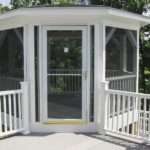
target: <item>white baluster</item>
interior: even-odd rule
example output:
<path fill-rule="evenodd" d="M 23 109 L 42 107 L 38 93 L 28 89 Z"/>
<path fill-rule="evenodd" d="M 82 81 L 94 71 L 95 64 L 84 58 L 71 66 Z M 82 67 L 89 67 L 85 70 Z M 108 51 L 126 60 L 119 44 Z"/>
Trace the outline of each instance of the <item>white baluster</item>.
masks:
<path fill-rule="evenodd" d="M 12 114 L 11 105 L 12 107 L 11 100 L 11 95 L 9 93 L 8 97 L 8 101 L 9 111 L 9 124 L 10 132 L 12 129 Z"/>
<path fill-rule="evenodd" d="M 2 132 L 2 114 L 1 105 L 2 101 L 1 100 L 1 96 L 0 98 L 0 135 Z"/>

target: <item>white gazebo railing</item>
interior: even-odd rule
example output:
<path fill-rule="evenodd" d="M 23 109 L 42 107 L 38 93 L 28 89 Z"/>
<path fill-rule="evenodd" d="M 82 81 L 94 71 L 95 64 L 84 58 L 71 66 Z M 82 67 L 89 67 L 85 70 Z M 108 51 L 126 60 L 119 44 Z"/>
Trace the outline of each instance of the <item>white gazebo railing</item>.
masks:
<path fill-rule="evenodd" d="M 20 132 L 23 132 L 28 133 L 29 131 L 29 119 L 28 112 L 29 114 L 28 101 L 28 83 L 22 82 L 21 85 L 21 89 L 17 90 L 3 91 L 0 92 L 0 138 L 13 134 Z"/>
<path fill-rule="evenodd" d="M 136 75 L 125 75 L 123 76 L 118 76 L 106 78 L 107 81 L 109 81 L 109 89 L 117 90 L 126 91 L 134 92 L 136 89 Z"/>
<path fill-rule="evenodd" d="M 130 137 L 134 137 L 146 140 L 150 140 L 150 95 L 146 94 L 130 92 L 121 91 L 108 89 L 106 87 L 105 92 L 105 117 L 105 127 L 104 125 L 105 130 L 113 133 L 130 136 Z"/>

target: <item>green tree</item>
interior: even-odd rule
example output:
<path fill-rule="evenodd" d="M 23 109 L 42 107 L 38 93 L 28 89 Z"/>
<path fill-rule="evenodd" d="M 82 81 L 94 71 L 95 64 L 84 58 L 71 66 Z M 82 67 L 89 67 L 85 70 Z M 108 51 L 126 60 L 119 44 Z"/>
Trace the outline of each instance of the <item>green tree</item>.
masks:
<path fill-rule="evenodd" d="M 33 1 L 29 0 L 11 0 L 10 5 L 11 3 L 12 9 L 16 9 L 17 8 L 30 6 L 39 5 L 55 4 L 63 4 L 66 3 L 64 4 L 69 3 L 67 4 L 74 3 L 78 3 L 81 1 L 79 0 L 31 0 Z"/>
<path fill-rule="evenodd" d="M 65 2 L 65 4 L 68 3 L 68 4 L 73 3 L 71 4 L 79 3 L 81 1 L 79 0 L 53 0 L 54 3 L 64 4 Z"/>
<path fill-rule="evenodd" d="M 146 93 L 150 93 L 150 38 L 145 38 L 150 36 L 150 25 L 147 26 L 142 28 L 141 27 L 140 36 L 140 40 L 139 38 L 140 46 L 140 91 Z M 148 34 L 145 34 L 146 33 Z"/>
<path fill-rule="evenodd" d="M 149 2 L 149 0 L 91 0 L 91 4 L 96 5 L 104 5 L 116 8 L 121 9 L 132 12 L 139 14 L 142 14 L 143 10 L 143 9 Z"/>
<path fill-rule="evenodd" d="M 0 2 L 0 13 L 3 13 L 10 10 L 10 8 L 6 6 L 3 6 Z"/>

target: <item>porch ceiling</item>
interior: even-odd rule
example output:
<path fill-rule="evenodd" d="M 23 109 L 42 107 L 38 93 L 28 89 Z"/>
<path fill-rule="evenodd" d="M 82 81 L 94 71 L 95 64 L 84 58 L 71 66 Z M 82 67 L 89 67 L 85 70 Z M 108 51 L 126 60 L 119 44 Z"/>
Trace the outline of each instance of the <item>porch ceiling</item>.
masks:
<path fill-rule="evenodd" d="M 150 19 L 147 17 L 140 15 L 138 15 L 134 13 L 128 12 L 121 10 L 109 7 L 103 6 L 99 5 L 101 6 L 95 5 L 96 6 L 90 5 L 86 6 L 86 5 L 47 5 L 49 6 L 44 6 L 32 7 L 22 8 L 14 10 L 4 13 L 0 14 L 0 20 L 9 19 L 9 18 L 25 16 L 37 16 L 39 17 L 45 15 L 59 16 L 63 15 L 74 16 L 74 15 L 79 17 L 82 16 L 90 16 L 92 15 L 104 17 L 105 20 L 108 16 L 108 19 L 112 18 L 113 20 L 114 18 L 120 20 L 120 21 L 124 19 L 127 21 L 136 22 L 142 26 L 146 26 L 144 25 L 150 24 Z"/>
<path fill-rule="evenodd" d="M 33 134 L 26 136 L 16 136 L 0 140 L 0 149 L 3 150 L 29 150 L 34 150 L 32 149 L 41 150 L 89 150 L 149 150 L 150 147 L 146 145 L 137 144 L 127 141 L 126 141 L 108 136 L 104 136 L 96 134 L 82 134 L 68 133 L 64 133 L 44 134 L 39 134 L 35 133 L 37 134 Z"/>

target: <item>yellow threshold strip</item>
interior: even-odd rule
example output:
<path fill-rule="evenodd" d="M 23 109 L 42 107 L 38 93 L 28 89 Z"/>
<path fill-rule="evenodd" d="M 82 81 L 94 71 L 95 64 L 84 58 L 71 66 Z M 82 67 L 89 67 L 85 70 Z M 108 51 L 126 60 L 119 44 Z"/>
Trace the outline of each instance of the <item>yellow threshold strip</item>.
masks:
<path fill-rule="evenodd" d="M 87 124 L 87 122 L 85 121 L 80 120 L 82 121 L 43 121 L 43 124 L 77 124 L 82 125 Z"/>

